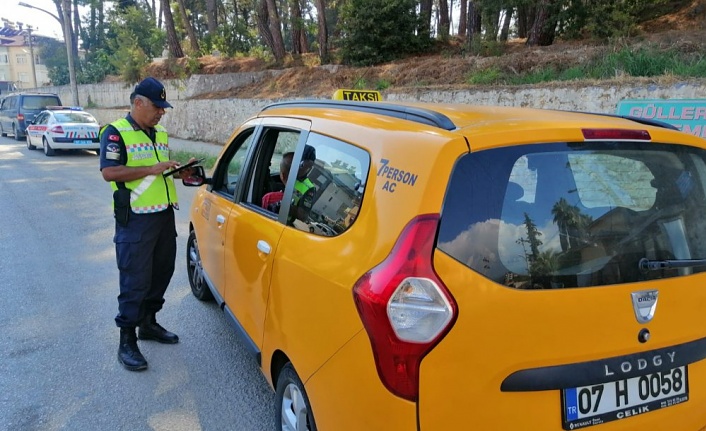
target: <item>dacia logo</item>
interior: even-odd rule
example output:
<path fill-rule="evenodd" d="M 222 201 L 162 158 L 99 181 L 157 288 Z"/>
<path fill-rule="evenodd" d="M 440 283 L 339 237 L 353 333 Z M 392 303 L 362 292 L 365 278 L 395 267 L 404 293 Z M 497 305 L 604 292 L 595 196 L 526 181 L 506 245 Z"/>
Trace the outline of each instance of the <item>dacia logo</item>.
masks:
<path fill-rule="evenodd" d="M 651 290 L 647 291 L 632 292 L 631 294 L 633 306 L 636 318 L 639 323 L 648 323 L 653 319 L 656 309 L 658 298 L 658 290 Z"/>

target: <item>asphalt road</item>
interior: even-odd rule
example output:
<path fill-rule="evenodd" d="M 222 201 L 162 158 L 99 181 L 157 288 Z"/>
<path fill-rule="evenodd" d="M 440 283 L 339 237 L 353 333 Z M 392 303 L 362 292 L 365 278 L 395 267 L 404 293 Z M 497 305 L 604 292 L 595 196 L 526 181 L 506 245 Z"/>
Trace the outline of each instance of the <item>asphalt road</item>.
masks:
<path fill-rule="evenodd" d="M 118 274 L 115 261 L 110 187 L 100 176 L 97 156 L 92 152 L 60 153 L 50 158 L 10 138 L 0 138 L 0 387 L 0 430 L 17 431 L 78 431 L 155 430 L 159 431 L 266 430 L 274 429 L 274 394 L 215 304 L 198 302 L 191 294 L 186 274 L 185 259 L 189 207 L 195 191 L 177 184 L 182 210 L 177 212 L 178 250 L 176 271 L 166 295 L 166 306 L 158 316 L 159 323 L 180 335 L 180 343 L 172 346 L 142 340 L 139 346 L 149 362 L 149 369 L 140 373 L 125 371 L 116 359 L 118 332 L 113 320 L 117 310 Z"/>

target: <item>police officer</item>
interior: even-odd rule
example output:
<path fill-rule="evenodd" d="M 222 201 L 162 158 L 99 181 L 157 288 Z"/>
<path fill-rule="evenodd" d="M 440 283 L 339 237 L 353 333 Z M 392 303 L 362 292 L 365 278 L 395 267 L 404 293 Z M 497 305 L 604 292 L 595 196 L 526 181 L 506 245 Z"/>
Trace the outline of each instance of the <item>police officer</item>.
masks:
<path fill-rule="evenodd" d="M 296 218 L 306 222 L 306 206 L 310 209 L 311 201 L 316 190 L 314 183 L 307 177 L 314 165 L 316 158 L 316 152 L 314 147 L 306 144 L 297 173 L 292 200 L 292 210 L 291 214 Z M 276 191 L 265 194 L 262 199 L 262 207 L 276 213 L 280 212 L 279 211 L 284 192 L 283 191 Z M 280 166 L 280 178 L 283 184 L 286 184 L 292 165 L 294 152 L 288 152 L 282 155 Z"/>
<path fill-rule="evenodd" d="M 149 76 L 137 85 L 130 97 L 131 110 L 127 116 L 108 125 L 101 132 L 100 168 L 104 179 L 109 182 L 113 190 L 116 225 L 114 239 L 119 276 L 120 292 L 118 298 L 118 312 L 115 321 L 120 330 L 118 359 L 126 369 L 134 371 L 145 370 L 148 365 L 137 345 L 137 338 L 171 344 L 179 342 L 179 337 L 157 323 L 155 316 L 164 304 L 164 295 L 174 271 L 176 252 L 176 232 L 174 210 L 179 208 L 173 176 L 164 176 L 165 171 L 178 167 L 178 162 L 169 160 L 168 136 L 165 128 L 158 124 L 167 109 L 173 107 L 167 102 L 165 87 L 157 80 Z"/>

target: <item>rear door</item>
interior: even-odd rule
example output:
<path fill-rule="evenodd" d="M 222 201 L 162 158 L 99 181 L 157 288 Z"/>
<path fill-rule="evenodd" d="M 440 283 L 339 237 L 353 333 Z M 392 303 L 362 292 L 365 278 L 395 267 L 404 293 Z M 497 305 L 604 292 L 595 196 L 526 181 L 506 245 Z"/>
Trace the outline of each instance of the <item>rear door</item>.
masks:
<path fill-rule="evenodd" d="M 454 170 L 444 205 L 434 266 L 458 303 L 458 317 L 451 331 L 422 361 L 420 375 L 419 419 L 422 430 L 445 430 L 463 422 L 475 429 L 555 430 L 589 428 L 597 430 L 672 429 L 699 431 L 706 423 L 706 288 L 705 290 L 706 228 L 702 215 L 706 210 L 706 152 L 701 148 L 645 142 L 616 141 L 515 146 L 476 152 L 463 157 Z"/>

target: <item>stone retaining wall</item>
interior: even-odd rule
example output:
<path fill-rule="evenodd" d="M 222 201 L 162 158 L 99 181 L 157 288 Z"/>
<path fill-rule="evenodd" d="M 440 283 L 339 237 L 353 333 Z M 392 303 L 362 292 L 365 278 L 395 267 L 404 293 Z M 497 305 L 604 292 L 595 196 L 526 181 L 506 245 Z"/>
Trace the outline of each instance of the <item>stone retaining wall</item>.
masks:
<path fill-rule="evenodd" d="M 583 87 L 555 85 L 551 87 L 507 87 L 482 90 L 432 90 L 414 89 L 403 92 L 385 92 L 382 97 L 388 101 L 451 103 L 528 107 L 607 113 L 615 113 L 619 101 L 625 99 L 683 99 L 706 98 L 706 80 L 698 80 L 691 82 L 682 82 L 669 85 L 591 85 Z M 239 124 L 268 104 L 287 99 L 190 99 L 190 97 L 208 92 L 225 90 L 249 83 L 261 78 L 265 72 L 255 73 L 193 76 L 185 81 L 167 81 L 168 98 L 174 109 L 168 110 L 161 123 L 167 128 L 172 136 L 184 139 L 224 143 Z M 92 101 L 102 107 L 89 109 L 103 124 L 124 116 L 132 87 L 126 87 L 122 84 L 81 85 L 79 91 L 81 101 L 90 94 Z M 55 88 L 65 102 L 71 100 L 70 90 L 67 86 Z"/>

